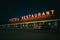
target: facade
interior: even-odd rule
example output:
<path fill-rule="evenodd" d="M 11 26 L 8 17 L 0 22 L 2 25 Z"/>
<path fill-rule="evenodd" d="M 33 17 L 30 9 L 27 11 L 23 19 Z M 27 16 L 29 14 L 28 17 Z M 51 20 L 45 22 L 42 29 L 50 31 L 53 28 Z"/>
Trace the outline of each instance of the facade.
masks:
<path fill-rule="evenodd" d="M 60 27 L 59 28 L 60 24 L 59 26 L 60 22 L 60 19 L 58 19 L 54 17 L 55 15 L 54 10 L 49 10 L 51 11 L 48 11 L 36 14 L 32 15 L 34 14 L 30 15 L 23 16 L 19 19 L 20 18 L 13 18 L 9 19 L 9 23 L 8 24 L 0 25 L 0 26 L 2 29 L 7 28 L 12 28 L 25 29 L 59 29 Z"/>

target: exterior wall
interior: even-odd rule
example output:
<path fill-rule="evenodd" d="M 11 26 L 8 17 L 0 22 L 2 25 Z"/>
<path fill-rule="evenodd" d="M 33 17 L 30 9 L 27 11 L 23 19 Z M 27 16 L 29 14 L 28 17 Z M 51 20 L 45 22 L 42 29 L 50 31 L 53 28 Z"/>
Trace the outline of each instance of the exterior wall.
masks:
<path fill-rule="evenodd" d="M 25 29 L 59 29 L 60 27 L 59 23 L 60 25 L 60 19 L 53 19 L 55 20 L 51 19 L 53 20 L 47 20 L 37 21 L 29 22 L 17 23 L 8 24 L 2 25 L 3 30 L 5 28 L 12 28 Z"/>
<path fill-rule="evenodd" d="M 57 27 L 58 25 L 57 29 L 60 30 L 60 21 L 57 21 Z"/>

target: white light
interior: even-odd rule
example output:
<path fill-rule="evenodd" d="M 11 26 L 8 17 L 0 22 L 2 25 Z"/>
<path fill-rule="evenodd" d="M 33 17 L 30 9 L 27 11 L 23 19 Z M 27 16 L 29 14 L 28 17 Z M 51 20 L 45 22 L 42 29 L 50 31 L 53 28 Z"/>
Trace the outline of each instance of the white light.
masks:
<path fill-rule="evenodd" d="M 35 17 L 37 17 L 37 14 L 34 14 Z"/>
<path fill-rule="evenodd" d="M 24 19 L 23 15 L 21 18 L 22 19 Z"/>
<path fill-rule="evenodd" d="M 50 15 L 50 12 L 48 11 L 46 11 L 46 15 Z"/>
<path fill-rule="evenodd" d="M 26 15 L 27 20 L 28 19 L 28 15 Z"/>
<path fill-rule="evenodd" d="M 29 13 L 28 17 L 30 18 L 31 16 Z"/>
<path fill-rule="evenodd" d="M 41 13 L 39 11 L 38 16 L 41 16 Z"/>
<path fill-rule="evenodd" d="M 25 19 L 25 15 L 23 18 Z"/>
<path fill-rule="evenodd" d="M 33 17 L 34 17 L 33 13 L 32 16 Z"/>
<path fill-rule="evenodd" d="M 42 15 L 43 16 L 46 14 L 43 12 Z"/>
<path fill-rule="evenodd" d="M 52 16 L 54 14 L 54 10 L 51 10 Z"/>

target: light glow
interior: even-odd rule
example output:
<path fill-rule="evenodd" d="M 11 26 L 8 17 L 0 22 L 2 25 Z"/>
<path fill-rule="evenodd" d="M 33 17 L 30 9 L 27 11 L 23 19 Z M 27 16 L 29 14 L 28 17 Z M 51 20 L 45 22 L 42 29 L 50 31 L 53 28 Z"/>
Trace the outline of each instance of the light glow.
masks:
<path fill-rule="evenodd" d="M 45 13 L 43 11 L 42 16 L 45 16 Z"/>
<path fill-rule="evenodd" d="M 27 20 L 28 19 L 28 15 L 26 15 Z"/>
<path fill-rule="evenodd" d="M 28 17 L 30 18 L 31 16 L 29 13 Z"/>
<path fill-rule="evenodd" d="M 40 19 L 44 18 L 42 19 L 44 19 L 48 17 L 49 17 L 54 14 L 54 10 L 49 10 L 51 11 L 41 12 L 43 13 L 39 12 L 36 14 L 31 14 L 24 16 L 21 17 L 21 19 L 17 18 L 13 18 L 9 19 L 10 22 L 14 22 L 21 21 L 30 21 Z M 52 13 L 52 14 L 51 15 L 51 13 Z"/>
<path fill-rule="evenodd" d="M 21 19 L 24 19 L 22 15 Z"/>
<path fill-rule="evenodd" d="M 33 13 L 32 15 L 32 19 L 34 17 Z"/>
<path fill-rule="evenodd" d="M 50 15 L 50 12 L 48 11 L 46 11 L 46 15 Z"/>
<path fill-rule="evenodd" d="M 9 19 L 9 21 L 14 22 L 19 21 L 19 18 L 13 18 Z"/>
<path fill-rule="evenodd" d="M 41 16 L 41 13 L 39 11 L 38 16 Z"/>
<path fill-rule="evenodd" d="M 37 14 L 33 14 L 35 15 L 36 18 L 37 16 Z"/>
<path fill-rule="evenodd" d="M 54 10 L 51 10 L 52 16 L 54 14 Z"/>

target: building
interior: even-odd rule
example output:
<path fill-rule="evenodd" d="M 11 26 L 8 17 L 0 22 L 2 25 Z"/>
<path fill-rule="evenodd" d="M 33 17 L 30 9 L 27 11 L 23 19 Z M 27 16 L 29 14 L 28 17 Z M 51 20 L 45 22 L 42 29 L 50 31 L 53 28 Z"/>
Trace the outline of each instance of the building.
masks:
<path fill-rule="evenodd" d="M 56 18 L 56 16 L 54 12 L 56 11 L 54 10 L 49 10 L 51 11 L 41 12 L 43 13 L 39 12 L 36 14 L 31 14 L 24 16 L 23 16 L 20 18 L 13 18 L 9 19 L 9 23 L 7 24 L 0 25 L 0 26 L 2 29 L 7 28 L 12 28 L 25 29 L 59 29 L 60 27 L 59 28 L 60 24 L 59 26 L 60 22 L 60 19 Z"/>

